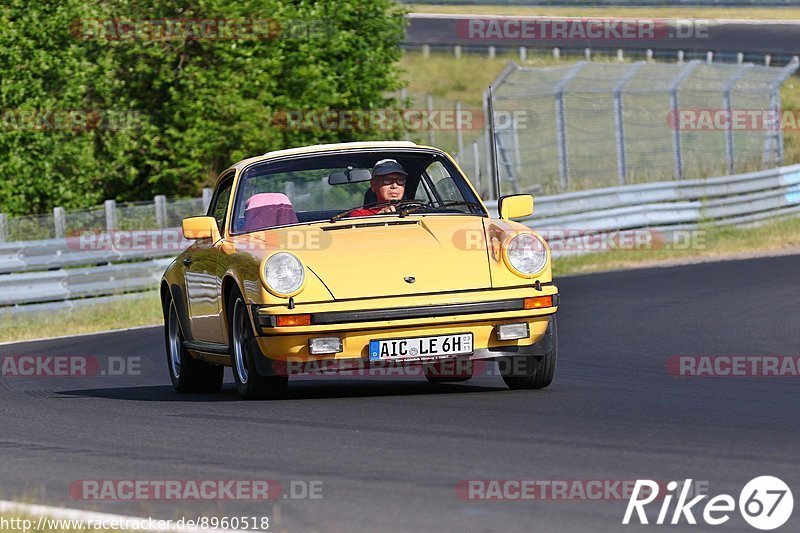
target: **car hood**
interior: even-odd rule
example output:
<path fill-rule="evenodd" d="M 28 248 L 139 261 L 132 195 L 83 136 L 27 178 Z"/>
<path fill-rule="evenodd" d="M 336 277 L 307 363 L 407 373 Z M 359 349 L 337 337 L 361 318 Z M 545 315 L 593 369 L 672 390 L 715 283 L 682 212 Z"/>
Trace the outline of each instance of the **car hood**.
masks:
<path fill-rule="evenodd" d="M 342 220 L 331 224 L 284 228 L 263 233 L 261 239 L 284 243 L 281 248 L 294 253 L 326 286 L 335 299 L 382 297 L 491 288 L 491 279 L 482 218 L 477 216 L 431 215 L 400 218 L 395 216 Z"/>

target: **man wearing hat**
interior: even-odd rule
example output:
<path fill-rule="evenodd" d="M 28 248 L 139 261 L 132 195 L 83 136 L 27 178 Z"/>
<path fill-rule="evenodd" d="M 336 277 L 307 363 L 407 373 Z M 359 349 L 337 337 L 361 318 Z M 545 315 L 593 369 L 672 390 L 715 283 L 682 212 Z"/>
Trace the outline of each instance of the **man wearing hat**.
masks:
<path fill-rule="evenodd" d="M 380 205 L 390 201 L 399 201 L 403 199 L 405 191 L 405 187 L 408 174 L 396 160 L 392 159 L 384 159 L 377 162 L 372 171 L 372 177 L 370 183 L 371 190 L 375 193 L 377 207 L 365 207 L 354 210 L 348 216 L 354 217 L 361 216 L 366 216 L 384 213 L 395 212 L 396 210 L 395 205 Z"/>

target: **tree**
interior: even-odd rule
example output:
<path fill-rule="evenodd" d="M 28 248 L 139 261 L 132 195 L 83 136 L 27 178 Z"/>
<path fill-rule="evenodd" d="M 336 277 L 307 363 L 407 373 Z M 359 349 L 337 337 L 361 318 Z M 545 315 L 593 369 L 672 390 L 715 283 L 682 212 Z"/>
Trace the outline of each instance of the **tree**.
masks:
<path fill-rule="evenodd" d="M 15 213 L 45 211 L 56 205 L 75 207 L 96 204 L 106 197 L 121 200 L 151 199 L 154 194 L 194 195 L 232 162 L 271 150 L 311 143 L 397 137 L 398 131 L 287 129 L 279 119 L 290 111 L 355 110 L 384 109 L 398 104 L 385 96 L 402 85 L 397 68 L 405 16 L 391 0 L 327 2 L 278 2 L 270 0 L 201 0 L 187 7 L 166 6 L 159 0 L 111 0 L 99 4 L 75 0 L 30 6 L 23 0 L 13 0 L 1 10 L 0 102 L 5 110 L 75 110 L 88 112 L 87 127 L 26 131 L 9 114 L 0 133 L 0 177 L 0 211 Z"/>

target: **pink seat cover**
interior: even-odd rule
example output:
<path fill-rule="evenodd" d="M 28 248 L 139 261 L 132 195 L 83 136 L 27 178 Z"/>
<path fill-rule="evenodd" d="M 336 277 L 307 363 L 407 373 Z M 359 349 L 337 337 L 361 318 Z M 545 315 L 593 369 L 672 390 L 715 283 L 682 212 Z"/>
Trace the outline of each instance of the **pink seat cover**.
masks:
<path fill-rule="evenodd" d="M 241 231 L 250 231 L 299 222 L 290 200 L 285 194 L 279 193 L 260 193 L 253 196 L 247 200 L 244 215 L 244 223 Z"/>

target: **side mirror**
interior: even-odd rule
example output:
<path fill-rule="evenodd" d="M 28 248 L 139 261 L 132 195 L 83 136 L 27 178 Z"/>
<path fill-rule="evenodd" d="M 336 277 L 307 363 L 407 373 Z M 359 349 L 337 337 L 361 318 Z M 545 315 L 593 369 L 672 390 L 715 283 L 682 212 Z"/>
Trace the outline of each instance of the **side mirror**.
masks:
<path fill-rule="evenodd" d="M 208 216 L 196 216 L 187 218 L 182 221 L 182 229 L 184 238 L 189 240 L 211 238 L 213 242 L 220 240 L 220 234 L 218 229 L 216 220 L 212 217 Z"/>
<path fill-rule="evenodd" d="M 532 195 L 526 194 L 519 194 L 501 197 L 498 202 L 498 212 L 501 219 L 506 220 L 514 218 L 521 218 L 529 216 L 533 213 L 534 203 L 534 199 Z"/>

